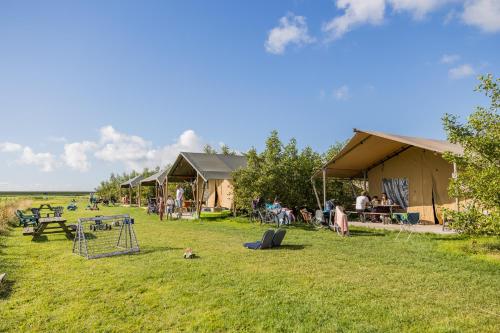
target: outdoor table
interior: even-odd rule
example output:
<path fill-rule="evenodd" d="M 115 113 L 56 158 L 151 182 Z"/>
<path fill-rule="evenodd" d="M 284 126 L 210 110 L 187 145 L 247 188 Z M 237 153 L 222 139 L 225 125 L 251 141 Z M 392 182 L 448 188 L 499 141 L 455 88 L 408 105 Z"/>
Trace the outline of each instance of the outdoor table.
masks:
<path fill-rule="evenodd" d="M 64 232 L 68 238 L 73 238 L 73 234 L 66 224 L 66 219 L 59 217 L 47 217 L 45 218 L 40 218 L 38 221 L 38 227 L 35 228 L 33 232 L 33 239 L 34 239 L 43 234 L 62 233 Z M 45 231 L 49 229 L 51 231 Z M 53 225 L 55 226 L 48 226 Z"/>

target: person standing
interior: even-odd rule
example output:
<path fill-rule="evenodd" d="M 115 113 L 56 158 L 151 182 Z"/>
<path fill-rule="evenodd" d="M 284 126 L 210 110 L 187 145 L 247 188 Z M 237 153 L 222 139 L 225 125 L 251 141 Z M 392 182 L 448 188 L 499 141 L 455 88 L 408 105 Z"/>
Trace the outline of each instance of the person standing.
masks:
<path fill-rule="evenodd" d="M 165 203 L 162 196 L 161 198 L 160 196 L 159 201 L 159 213 L 160 221 L 164 220 L 163 219 L 164 214 L 165 210 Z"/>
<path fill-rule="evenodd" d="M 180 218 L 182 215 L 182 209 L 183 201 L 184 189 L 179 185 L 177 185 L 176 192 L 176 206 L 178 209 L 178 217 Z"/>

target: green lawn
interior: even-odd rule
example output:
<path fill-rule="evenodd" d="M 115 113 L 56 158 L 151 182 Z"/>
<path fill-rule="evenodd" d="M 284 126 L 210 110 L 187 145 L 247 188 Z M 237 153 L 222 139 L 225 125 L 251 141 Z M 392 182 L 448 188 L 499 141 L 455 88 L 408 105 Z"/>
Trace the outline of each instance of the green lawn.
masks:
<path fill-rule="evenodd" d="M 500 263 L 494 258 L 456 250 L 470 240 L 418 234 L 409 241 L 395 240 L 395 233 L 355 229 L 350 238 L 341 238 L 329 231 L 289 227 L 282 249 L 254 251 L 243 248 L 242 242 L 258 240 L 266 228 L 242 219 L 218 221 L 176 221 L 160 222 L 156 216 L 149 216 L 140 208 L 103 208 L 98 214 L 130 213 L 136 219 L 135 227 L 141 250 L 139 254 L 88 260 L 71 253 L 72 242 L 59 235 L 48 236 L 44 241 L 32 242 L 30 237 L 22 236 L 20 228 L 13 229 L 9 237 L 0 238 L 0 271 L 8 272 L 8 279 L 0 291 L 0 332 L 7 331 L 105 331 L 226 331 L 341 332 L 352 331 L 375 332 L 427 331 L 442 332 L 500 332 Z M 95 212 L 82 210 L 84 203 L 76 213 L 64 213 L 69 220 L 76 220 L 77 216 L 94 216 Z M 200 259 L 186 260 L 182 257 L 185 247 L 192 247 Z M 67 204 L 69 199 L 52 199 Z"/>

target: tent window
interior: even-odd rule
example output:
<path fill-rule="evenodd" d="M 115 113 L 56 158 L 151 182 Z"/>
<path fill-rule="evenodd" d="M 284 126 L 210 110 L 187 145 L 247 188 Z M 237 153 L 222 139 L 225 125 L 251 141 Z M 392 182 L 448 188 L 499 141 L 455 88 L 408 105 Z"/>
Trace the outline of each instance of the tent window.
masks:
<path fill-rule="evenodd" d="M 400 206 L 405 209 L 407 209 L 409 205 L 409 187 L 407 178 L 383 178 L 382 180 L 383 190 L 392 201 Z"/>

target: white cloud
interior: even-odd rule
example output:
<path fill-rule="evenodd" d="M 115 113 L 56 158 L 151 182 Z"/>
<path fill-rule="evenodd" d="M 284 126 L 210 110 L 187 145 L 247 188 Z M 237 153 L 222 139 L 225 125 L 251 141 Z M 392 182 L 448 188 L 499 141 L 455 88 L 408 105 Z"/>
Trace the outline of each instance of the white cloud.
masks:
<path fill-rule="evenodd" d="M 22 148 L 22 146 L 18 144 L 10 142 L 0 142 L 0 152 L 8 152 L 8 153 L 20 151 Z"/>
<path fill-rule="evenodd" d="M 128 169 L 141 170 L 145 167 L 152 168 L 158 166 L 164 166 L 169 163 L 172 163 L 181 151 L 193 151 L 191 152 L 201 151 L 203 146 L 202 141 L 193 130 L 187 130 L 182 133 L 175 143 L 157 148 L 153 147 L 152 143 L 138 136 L 130 135 L 116 131 L 112 126 L 107 126 L 100 129 L 101 136 L 99 146 L 94 155 L 99 159 L 110 162 L 121 162 L 125 164 Z"/>
<path fill-rule="evenodd" d="M 460 60 L 460 56 L 456 54 L 445 54 L 441 57 L 440 61 L 441 63 L 446 64 L 452 64 Z"/>
<path fill-rule="evenodd" d="M 64 154 L 62 155 L 62 159 L 69 167 L 83 172 L 88 170 L 91 164 L 88 160 L 87 153 L 97 147 L 96 143 L 88 141 L 82 142 L 77 142 L 64 145 Z"/>
<path fill-rule="evenodd" d="M 53 154 L 49 153 L 36 153 L 29 147 L 24 147 L 21 155 L 18 161 L 19 163 L 29 165 L 35 165 L 40 167 L 42 171 L 46 172 L 50 172 L 54 170 L 56 166 L 56 160 Z"/>
<path fill-rule="evenodd" d="M 346 85 L 344 85 L 334 90 L 333 93 L 334 98 L 338 100 L 345 100 L 349 99 L 350 95 L 349 87 Z"/>
<path fill-rule="evenodd" d="M 279 25 L 269 31 L 265 46 L 266 51 L 273 54 L 283 54 L 286 48 L 290 44 L 295 44 L 299 46 L 314 42 L 314 38 L 309 35 L 305 17 L 301 16 L 297 16 L 292 13 L 289 13 L 279 20 Z"/>
<path fill-rule="evenodd" d="M 467 77 L 475 74 L 475 72 L 472 66 L 468 64 L 464 64 L 450 69 L 449 72 L 449 77 L 452 79 L 459 79 Z"/>
<path fill-rule="evenodd" d="M 478 27 L 483 31 L 488 32 L 496 32 L 500 31 L 500 0 L 469 0 L 465 2 L 464 11 L 462 15 L 462 19 L 466 24 Z"/>
<path fill-rule="evenodd" d="M 340 38 L 353 29 L 358 26 L 365 25 L 378 25 L 384 22 L 386 8 L 391 8 L 394 13 L 408 12 L 412 15 L 414 19 L 420 20 L 426 17 L 426 15 L 445 6 L 453 6 L 452 8 L 444 18 L 444 23 L 447 24 L 456 17 L 461 17 L 463 22 L 469 25 L 477 27 L 486 32 L 496 32 L 500 31 L 500 0 L 336 0 L 335 3 L 337 8 L 344 13 L 323 24 L 323 30 L 326 34 L 326 41 L 329 42 Z"/>
<path fill-rule="evenodd" d="M 415 19 L 419 20 L 424 18 L 428 13 L 447 3 L 452 2 L 458 0 L 388 0 L 388 2 L 396 12 L 407 11 L 411 13 Z"/>
<path fill-rule="evenodd" d="M 336 4 L 337 8 L 344 10 L 344 14 L 336 17 L 323 25 L 323 31 L 328 35 L 327 40 L 329 41 L 341 38 L 346 33 L 353 29 L 353 27 L 363 24 L 379 25 L 383 22 L 385 10 L 385 0 L 337 0 Z"/>

